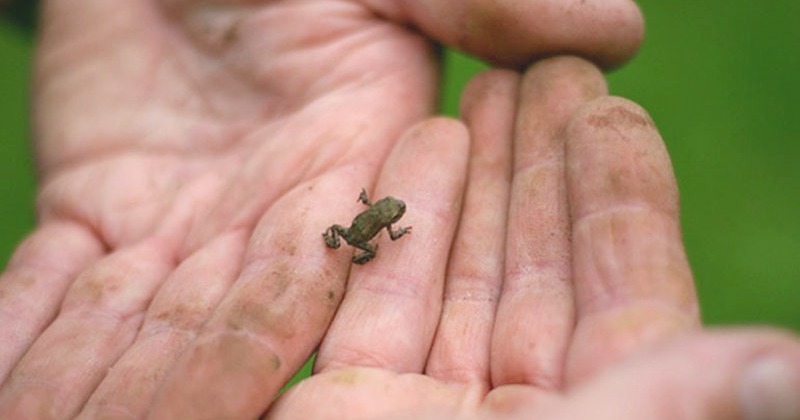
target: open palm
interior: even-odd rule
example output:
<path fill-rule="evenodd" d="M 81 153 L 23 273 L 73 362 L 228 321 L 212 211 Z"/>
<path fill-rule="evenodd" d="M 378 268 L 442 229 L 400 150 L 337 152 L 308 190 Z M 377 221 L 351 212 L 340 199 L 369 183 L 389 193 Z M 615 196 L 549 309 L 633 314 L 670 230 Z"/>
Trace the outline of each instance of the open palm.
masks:
<path fill-rule="evenodd" d="M 556 396 L 547 392 L 588 377 L 640 345 L 696 326 L 695 300 L 680 245 L 671 172 L 661 167 L 653 185 L 634 184 L 638 199 L 620 206 L 637 217 L 652 204 L 659 218 L 642 226 L 668 233 L 664 248 L 580 248 L 582 230 L 604 229 L 575 216 L 615 204 L 613 191 L 577 180 L 617 178 L 590 173 L 606 163 L 571 161 L 556 151 L 577 108 L 606 93 L 598 71 L 584 62 L 556 62 L 564 76 L 533 74 L 530 107 L 514 111 L 516 82 L 486 83 L 493 87 L 464 107 L 473 140 L 461 124 L 436 118 L 414 126 L 434 111 L 438 71 L 432 39 L 456 45 L 499 63 L 518 65 L 544 54 L 574 51 L 605 65 L 615 65 L 633 54 L 642 32 L 638 12 L 629 1 L 606 2 L 602 9 L 544 0 L 525 2 L 497 1 L 195 1 L 187 0 L 116 2 L 52 0 L 46 3 L 37 68 L 35 134 L 40 177 L 40 226 L 17 251 L 0 283 L 0 417 L 143 416 L 251 417 L 266 409 L 287 379 L 319 344 L 318 376 L 279 401 L 272 414 L 312 407 L 320 383 L 383 384 L 389 392 L 434 410 L 452 408 L 453 398 L 469 408 Z M 414 226 L 413 235 L 391 245 L 382 238 L 377 258 L 364 267 L 349 268 L 351 253 L 326 249 L 320 235 L 331 223 L 348 223 L 361 208 L 355 199 L 362 186 L 379 198 L 390 193 L 404 199 L 410 209 L 401 224 Z M 581 259 L 609 260 L 587 252 L 615 252 L 621 249 L 672 258 L 649 261 L 671 275 L 640 284 L 603 272 L 636 266 L 594 267 L 602 272 L 581 272 Z M 408 406 L 402 399 L 379 400 L 372 385 L 364 393 L 346 395 L 370 415 Z M 593 120 L 595 129 L 627 121 L 632 128 L 652 130 L 648 118 L 631 111 Z M 663 153 L 661 142 L 649 143 L 643 155 Z M 489 393 L 494 386 L 531 383 L 536 387 L 508 387 Z M 575 149 L 572 156 L 595 157 L 603 154 Z M 345 403 L 337 408 L 350 412 L 359 406 Z"/>

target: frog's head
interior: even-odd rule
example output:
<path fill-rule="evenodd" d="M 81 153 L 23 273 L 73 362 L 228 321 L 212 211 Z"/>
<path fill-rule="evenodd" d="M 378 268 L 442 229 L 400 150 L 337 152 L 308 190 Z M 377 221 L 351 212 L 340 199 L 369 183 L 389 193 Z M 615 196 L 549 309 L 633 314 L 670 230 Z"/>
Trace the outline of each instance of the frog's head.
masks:
<path fill-rule="evenodd" d="M 382 215 L 384 220 L 388 220 L 390 224 L 396 222 L 405 214 L 406 205 L 403 201 L 390 196 L 388 196 L 373 204 Z"/>

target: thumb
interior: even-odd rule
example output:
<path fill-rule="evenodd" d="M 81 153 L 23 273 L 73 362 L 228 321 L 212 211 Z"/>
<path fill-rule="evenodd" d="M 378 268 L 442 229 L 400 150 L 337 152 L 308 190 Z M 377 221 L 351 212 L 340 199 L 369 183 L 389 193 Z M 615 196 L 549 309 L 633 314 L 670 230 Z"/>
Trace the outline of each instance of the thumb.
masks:
<path fill-rule="evenodd" d="M 660 420 L 682 420 L 697 419 L 800 420 L 800 341 L 779 333 L 749 330 L 751 331 L 705 333 L 694 335 L 618 368 L 601 373 L 589 382 L 570 391 L 565 399 L 555 407 L 556 413 L 546 418 L 560 419 L 631 420 L 645 419 Z"/>
<path fill-rule="evenodd" d="M 410 22 L 440 42 L 476 55 L 497 64 L 512 66 L 523 66 L 542 56 L 558 54 L 572 54 L 582 56 L 605 68 L 619 65 L 631 58 L 637 50 L 643 37 L 644 25 L 641 13 L 633 0 L 395 0 L 367 0 L 387 14 Z"/>

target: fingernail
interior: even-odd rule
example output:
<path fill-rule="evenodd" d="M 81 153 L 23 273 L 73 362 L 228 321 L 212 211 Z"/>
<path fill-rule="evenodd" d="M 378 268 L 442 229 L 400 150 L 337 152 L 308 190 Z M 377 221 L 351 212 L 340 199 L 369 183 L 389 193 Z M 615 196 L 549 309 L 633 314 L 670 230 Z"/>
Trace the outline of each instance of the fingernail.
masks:
<path fill-rule="evenodd" d="M 778 356 L 769 356 L 755 361 L 743 372 L 739 386 L 739 395 L 745 420 L 800 420 L 800 364 Z"/>

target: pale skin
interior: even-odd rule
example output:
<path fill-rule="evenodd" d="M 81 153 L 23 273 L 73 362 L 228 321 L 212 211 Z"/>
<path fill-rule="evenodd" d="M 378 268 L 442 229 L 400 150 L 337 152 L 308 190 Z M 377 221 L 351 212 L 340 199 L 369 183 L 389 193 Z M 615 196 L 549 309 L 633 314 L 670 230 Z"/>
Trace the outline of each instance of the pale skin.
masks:
<path fill-rule="evenodd" d="M 538 414 L 538 418 L 707 418 L 735 418 L 745 412 L 732 386 L 749 364 L 768 353 L 800 366 L 800 346 L 794 338 L 776 332 L 702 332 L 690 273 L 681 245 L 675 182 L 663 143 L 645 111 L 630 102 L 610 97 L 595 65 L 573 57 L 542 60 L 523 76 L 500 70 L 475 79 L 464 98 L 464 124 L 446 119 L 426 119 L 435 105 L 436 68 L 429 37 L 506 64 L 524 64 L 543 54 L 566 51 L 582 54 L 605 66 L 621 63 L 635 51 L 641 37 L 641 19 L 634 5 L 624 0 L 564 8 L 561 0 L 499 1 L 228 2 L 51 0 L 47 3 L 37 66 L 35 132 L 41 186 L 38 229 L 20 246 L 0 281 L 0 418 L 228 418 L 330 416 L 334 418 L 451 413 L 470 417 Z M 403 219 L 415 234 L 381 249 L 380 258 L 351 269 L 349 253 L 328 250 L 318 235 L 327 227 L 360 211 L 351 194 L 366 184 L 374 197 L 401 196 L 409 208 Z M 315 376 L 274 402 L 278 390 L 318 347 Z"/>

